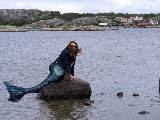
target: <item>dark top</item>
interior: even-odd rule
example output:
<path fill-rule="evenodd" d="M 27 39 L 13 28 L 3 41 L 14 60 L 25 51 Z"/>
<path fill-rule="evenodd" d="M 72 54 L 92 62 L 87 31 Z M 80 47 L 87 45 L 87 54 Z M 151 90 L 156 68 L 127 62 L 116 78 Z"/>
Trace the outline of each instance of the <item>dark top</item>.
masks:
<path fill-rule="evenodd" d="M 64 69 L 66 74 L 70 74 L 74 76 L 74 67 L 76 59 L 77 58 L 72 57 L 70 54 L 70 52 L 68 48 L 66 47 L 61 53 L 59 56 L 50 66 L 54 64 L 58 64 L 62 69 Z"/>

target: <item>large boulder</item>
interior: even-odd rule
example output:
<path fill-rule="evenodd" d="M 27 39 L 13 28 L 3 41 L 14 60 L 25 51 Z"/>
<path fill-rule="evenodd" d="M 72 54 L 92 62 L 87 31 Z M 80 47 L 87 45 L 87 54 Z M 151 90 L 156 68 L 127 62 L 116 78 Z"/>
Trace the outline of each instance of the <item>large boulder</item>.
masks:
<path fill-rule="evenodd" d="M 85 81 L 78 78 L 75 80 L 63 80 L 59 82 L 55 83 L 53 83 L 47 86 L 38 93 L 38 99 L 47 100 L 54 100 L 71 99 L 89 99 L 91 95 L 91 88 L 89 84 Z"/>

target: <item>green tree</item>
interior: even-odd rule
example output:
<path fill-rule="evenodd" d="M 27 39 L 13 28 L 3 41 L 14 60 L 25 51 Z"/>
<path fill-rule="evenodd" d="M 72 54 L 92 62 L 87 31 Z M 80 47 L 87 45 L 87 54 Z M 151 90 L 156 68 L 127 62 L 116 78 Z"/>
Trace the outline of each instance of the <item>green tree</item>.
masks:
<path fill-rule="evenodd" d="M 60 18 L 61 16 L 61 15 L 59 11 L 51 11 L 50 13 L 53 18 Z"/>

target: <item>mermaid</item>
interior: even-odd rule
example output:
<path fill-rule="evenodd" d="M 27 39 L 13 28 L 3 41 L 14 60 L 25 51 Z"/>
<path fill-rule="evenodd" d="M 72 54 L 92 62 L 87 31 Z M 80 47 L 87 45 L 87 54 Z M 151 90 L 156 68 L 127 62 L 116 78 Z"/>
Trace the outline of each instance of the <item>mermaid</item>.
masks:
<path fill-rule="evenodd" d="M 50 73 L 46 79 L 37 85 L 33 87 L 29 88 L 25 88 L 12 85 L 8 82 L 7 81 L 3 82 L 5 85 L 10 95 L 10 98 L 7 100 L 14 102 L 19 101 L 25 94 L 32 93 L 37 93 L 41 91 L 44 87 L 52 83 L 58 82 L 59 81 L 63 79 L 66 80 L 72 79 L 76 79 L 76 76 L 74 76 L 74 67 L 78 53 L 81 53 L 81 48 L 79 48 L 77 43 L 74 41 L 70 41 L 70 42 L 67 46 L 61 53 L 57 59 L 49 66 L 49 69 Z"/>

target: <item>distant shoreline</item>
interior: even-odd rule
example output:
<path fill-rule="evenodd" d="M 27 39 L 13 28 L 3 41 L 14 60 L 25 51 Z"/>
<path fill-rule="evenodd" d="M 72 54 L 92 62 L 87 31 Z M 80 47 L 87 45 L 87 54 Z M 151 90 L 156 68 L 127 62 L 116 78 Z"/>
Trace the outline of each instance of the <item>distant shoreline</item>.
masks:
<path fill-rule="evenodd" d="M 47 28 L 37 29 L 28 29 L 20 28 L 10 29 L 8 28 L 4 29 L 0 29 L 0 32 L 22 32 L 37 31 L 105 31 L 112 30 L 127 29 L 125 28 L 115 28 L 117 27 L 113 28 L 101 27 L 96 27 L 98 26 L 94 27 L 87 27 L 83 28 L 77 27 L 68 29 L 56 28 L 49 28 L 45 29 Z M 143 29 L 148 28 L 160 28 L 159 26 L 157 27 L 144 27 L 146 28 L 142 27 L 135 27 L 138 28 L 145 28 Z M 132 26 L 131 30 L 133 28 L 134 29 Z"/>
<path fill-rule="evenodd" d="M 110 29 L 108 27 L 94 26 L 86 26 L 74 27 L 70 27 L 66 28 L 68 27 L 63 27 L 49 28 L 38 28 L 24 27 L 7 26 L 6 28 L 5 26 L 2 28 L 0 28 L 0 32 L 21 32 L 36 31 L 105 31 Z"/>

